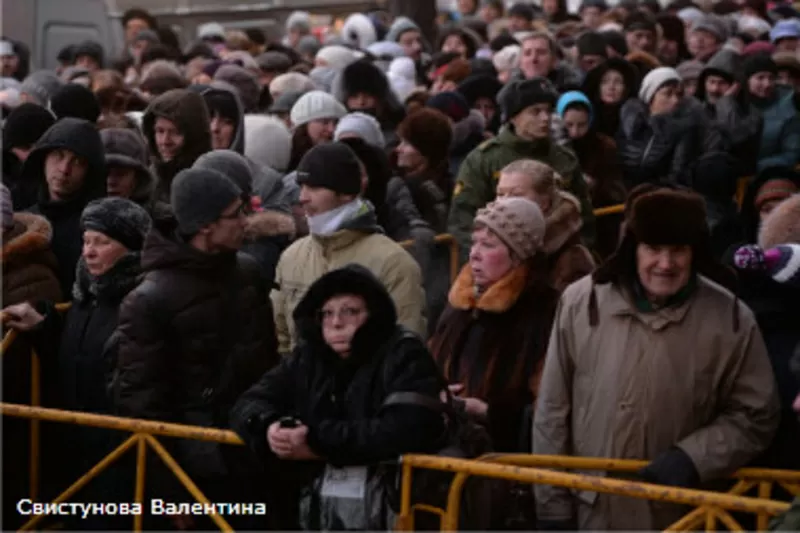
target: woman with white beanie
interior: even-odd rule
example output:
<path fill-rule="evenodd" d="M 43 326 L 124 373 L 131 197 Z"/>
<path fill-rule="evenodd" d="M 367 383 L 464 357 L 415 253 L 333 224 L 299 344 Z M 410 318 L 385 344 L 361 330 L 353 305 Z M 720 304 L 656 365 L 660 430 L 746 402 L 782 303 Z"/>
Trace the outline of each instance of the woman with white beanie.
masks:
<path fill-rule="evenodd" d="M 706 132 L 704 114 L 684 100 L 681 76 L 674 68 L 660 67 L 649 72 L 642 81 L 637 98 L 630 98 L 621 108 L 621 122 L 617 137 L 618 151 L 622 167 L 625 184 L 629 189 L 643 183 L 669 183 L 689 186 L 689 173 L 691 162 L 701 155 Z"/>
<path fill-rule="evenodd" d="M 334 133 L 334 140 L 337 141 L 348 138 L 359 138 L 370 145 L 381 149 L 385 149 L 385 139 L 382 132 L 380 124 L 373 116 L 360 112 L 354 112 L 346 115 L 340 119 Z"/>
<path fill-rule="evenodd" d="M 290 113 L 290 120 L 294 131 L 292 145 L 292 156 L 290 164 L 290 170 L 294 170 L 305 153 L 313 147 L 319 144 L 332 141 L 338 120 L 347 114 L 346 108 L 331 95 L 322 91 L 310 91 L 302 96 L 295 104 Z"/>

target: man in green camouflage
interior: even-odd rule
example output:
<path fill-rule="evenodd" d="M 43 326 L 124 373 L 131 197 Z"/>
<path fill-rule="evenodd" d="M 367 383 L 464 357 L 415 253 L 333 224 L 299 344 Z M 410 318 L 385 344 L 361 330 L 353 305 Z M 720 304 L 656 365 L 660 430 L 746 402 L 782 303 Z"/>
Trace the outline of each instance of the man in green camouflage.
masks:
<path fill-rule="evenodd" d="M 467 261 L 471 244 L 472 224 L 477 211 L 495 198 L 495 190 L 501 169 L 510 163 L 519 159 L 534 159 L 550 165 L 562 178 L 564 188 L 580 200 L 583 223 L 582 235 L 587 246 L 593 246 L 595 229 L 594 218 L 586 184 L 577 157 L 570 150 L 559 145 L 551 139 L 550 126 L 551 117 L 558 95 L 552 84 L 544 78 L 534 78 L 529 80 L 511 82 L 504 90 L 499 103 L 506 123 L 496 137 L 481 144 L 466 157 L 459 171 L 453 194 L 453 198 L 448 223 L 448 231 L 457 239 L 461 265 Z"/>

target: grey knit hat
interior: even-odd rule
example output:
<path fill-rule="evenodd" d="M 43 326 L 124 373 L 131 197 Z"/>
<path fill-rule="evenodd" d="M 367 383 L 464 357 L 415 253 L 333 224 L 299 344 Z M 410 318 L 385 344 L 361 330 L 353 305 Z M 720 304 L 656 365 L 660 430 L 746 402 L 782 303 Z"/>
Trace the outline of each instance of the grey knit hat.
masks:
<path fill-rule="evenodd" d="M 315 120 L 326 119 L 339 119 L 348 113 L 346 108 L 330 94 L 322 91 L 310 91 L 302 96 L 295 104 L 292 108 L 290 115 L 291 124 L 296 127 Z"/>
<path fill-rule="evenodd" d="M 357 136 L 369 144 L 381 149 L 385 149 L 385 138 L 382 132 L 380 124 L 373 116 L 360 112 L 353 112 L 343 117 L 339 122 L 335 131 L 334 138 L 337 141 L 349 134 Z"/>
<path fill-rule="evenodd" d="M 150 229 L 152 222 L 151 218 L 145 209 L 130 200 L 118 197 L 107 197 L 90 202 L 83 210 L 80 222 L 82 230 L 90 230 L 97 231 L 118 242 L 131 251 L 141 251 L 144 243 L 145 238 Z"/>
<path fill-rule="evenodd" d="M 244 68 L 237 65 L 230 64 L 221 66 L 214 75 L 214 81 L 223 81 L 228 83 L 234 87 L 237 91 L 244 107 L 245 113 L 252 113 L 258 110 L 261 89 L 256 76 L 251 72 Z"/>
<path fill-rule="evenodd" d="M 248 197 L 252 195 L 253 187 L 253 180 L 252 169 L 248 161 L 245 157 L 234 151 L 230 150 L 213 150 L 202 155 L 195 162 L 192 168 L 213 170 L 222 174 L 233 182 L 242 191 L 243 195 Z"/>
<path fill-rule="evenodd" d="M 532 257 L 540 250 L 544 239 L 546 225 L 544 217 L 537 204 L 525 198 L 517 197 L 504 197 L 488 204 L 485 208 L 479 209 L 474 221 L 475 226 L 480 225 L 487 227 L 493 232 L 523 261 Z"/>
<path fill-rule="evenodd" d="M 179 229 L 182 234 L 191 236 L 196 234 L 204 227 L 218 220 L 226 208 L 242 197 L 242 191 L 232 181 L 222 174 L 214 170 L 207 169 L 189 168 L 178 173 L 173 182 L 171 189 L 170 200 Z"/>
<path fill-rule="evenodd" d="M 642 81 L 639 92 L 639 97 L 645 104 L 650 104 L 656 92 L 664 85 L 671 82 L 682 82 L 680 74 L 674 69 L 669 67 L 658 67 L 647 74 Z"/>
<path fill-rule="evenodd" d="M 292 67 L 292 62 L 288 55 L 277 51 L 269 51 L 261 54 L 255 58 L 257 65 L 262 71 L 271 72 L 275 71 L 282 72 L 288 71 Z"/>
<path fill-rule="evenodd" d="M 387 34 L 384 39 L 385 41 L 398 42 L 402 34 L 408 31 L 420 31 L 420 27 L 415 22 L 409 18 L 401 16 L 397 18 L 391 26 Z"/>
<path fill-rule="evenodd" d="M 23 82 L 20 89 L 20 94 L 25 94 L 33 98 L 36 104 L 47 107 L 50 101 L 53 96 L 64 84 L 55 73 L 48 71 L 38 71 L 29 75 Z"/>

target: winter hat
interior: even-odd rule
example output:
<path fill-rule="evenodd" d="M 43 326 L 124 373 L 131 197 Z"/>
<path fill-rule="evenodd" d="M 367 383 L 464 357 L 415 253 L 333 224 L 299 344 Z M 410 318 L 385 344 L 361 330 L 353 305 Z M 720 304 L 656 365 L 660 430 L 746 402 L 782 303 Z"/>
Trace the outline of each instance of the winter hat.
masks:
<path fill-rule="evenodd" d="M 628 46 L 624 35 L 619 31 L 609 30 L 599 32 L 604 37 L 607 46 L 612 48 L 616 53 L 623 57 L 628 54 Z"/>
<path fill-rule="evenodd" d="M 502 90 L 498 97 L 503 116 L 506 121 L 514 117 L 526 108 L 541 103 L 549 103 L 554 106 L 557 102 L 558 94 L 551 82 L 545 78 L 541 77 L 536 77 L 528 80 L 511 82 Z"/>
<path fill-rule="evenodd" d="M 13 148 L 34 146 L 39 139 L 55 122 L 56 118 L 52 111 L 34 103 L 23 103 L 12 111 L 6 118 L 3 127 L 3 150 L 9 150 Z"/>
<path fill-rule="evenodd" d="M 346 43 L 363 50 L 370 46 L 378 40 L 377 32 L 372 20 L 362 13 L 352 13 L 345 21 L 342 27 L 340 34 Z"/>
<path fill-rule="evenodd" d="M 758 236 L 758 244 L 764 248 L 767 248 L 787 243 L 800 244 L 800 194 L 794 194 L 776 206 L 763 221 L 760 228 Z"/>
<path fill-rule="evenodd" d="M 328 119 L 339 119 L 347 114 L 347 109 L 332 96 L 328 93 L 321 91 L 310 91 L 302 96 L 295 104 L 292 108 L 290 115 L 290 119 L 294 128 L 315 120 Z"/>
<path fill-rule="evenodd" d="M 378 41 L 368 46 L 366 51 L 378 59 L 376 60 L 390 61 L 399 57 L 403 57 L 405 53 L 403 48 L 397 42 L 383 41 Z"/>
<path fill-rule="evenodd" d="M 304 93 L 316 89 L 313 81 L 308 76 L 295 72 L 288 72 L 288 73 L 280 75 L 273 79 L 269 86 L 270 93 L 275 94 L 283 94 L 287 92 L 300 92 Z"/>
<path fill-rule="evenodd" d="M 298 42 L 296 49 L 298 53 L 305 56 L 314 57 L 323 46 L 317 38 L 313 35 L 304 35 Z"/>
<path fill-rule="evenodd" d="M 141 30 L 135 37 L 133 42 L 145 41 L 153 45 L 160 44 L 160 39 L 158 34 L 154 30 L 148 29 Z"/>
<path fill-rule="evenodd" d="M 763 41 L 755 41 L 747 45 L 746 45 L 742 53 L 743 57 L 749 57 L 762 54 L 771 55 L 775 50 L 775 46 L 771 43 Z"/>
<path fill-rule="evenodd" d="M 88 40 L 75 46 L 73 50 L 73 58 L 76 60 L 83 56 L 87 56 L 94 60 L 101 68 L 104 64 L 104 51 L 102 45 L 94 41 Z"/>
<path fill-rule="evenodd" d="M 546 226 L 544 217 L 538 205 L 527 198 L 515 197 L 504 197 L 491 202 L 484 208 L 479 209 L 474 220 L 474 226 L 485 226 L 498 236 L 515 254 L 518 258 L 524 261 L 534 256 L 542 248 Z"/>
<path fill-rule="evenodd" d="M 456 58 L 436 71 L 435 77 L 440 77 L 444 81 L 450 81 L 459 84 L 469 77 L 471 74 L 471 66 L 470 62 L 462 58 Z"/>
<path fill-rule="evenodd" d="M 308 76 L 314 84 L 317 89 L 330 93 L 335 79 L 339 72 L 338 70 L 328 66 L 319 66 L 314 68 L 309 72 Z"/>
<path fill-rule="evenodd" d="M 686 24 L 690 27 L 704 17 L 705 13 L 697 7 L 686 7 L 677 12 L 677 16 Z"/>
<path fill-rule="evenodd" d="M 7 40 L 0 40 L 0 57 L 9 56 L 17 56 L 16 52 L 14 51 L 14 47 L 12 42 Z"/>
<path fill-rule="evenodd" d="M 350 96 L 361 93 L 371 95 L 379 99 L 394 98 L 388 79 L 383 71 L 372 63 L 366 60 L 360 60 L 346 67 L 340 74 L 334 84 L 334 88 L 332 92 L 341 102 L 345 102 Z"/>
<path fill-rule="evenodd" d="M 519 67 L 521 52 L 521 47 L 518 45 L 508 45 L 496 54 L 493 59 L 493 63 L 496 69 L 501 72 L 512 70 Z"/>
<path fill-rule="evenodd" d="M 779 52 L 772 55 L 773 59 L 779 71 L 786 70 L 791 71 L 793 76 L 800 76 L 800 59 L 795 53 L 789 52 Z"/>
<path fill-rule="evenodd" d="M 170 200 L 180 233 L 189 236 L 193 236 L 206 226 L 218 220 L 225 209 L 242 196 L 242 191 L 233 182 L 224 175 L 214 170 L 191 168 L 180 171 L 173 180 L 170 193 Z"/>
<path fill-rule="evenodd" d="M 260 115 L 245 115 L 245 156 L 257 164 L 271 168 L 281 173 L 286 172 L 290 162 L 292 143 L 291 133 L 283 121 L 275 117 Z"/>
<path fill-rule="evenodd" d="M 713 14 L 707 14 L 695 22 L 691 26 L 691 31 L 705 31 L 715 36 L 718 42 L 723 42 L 728 39 L 729 33 L 728 28 L 724 20 L 720 16 Z"/>
<path fill-rule="evenodd" d="M 14 224 L 13 214 L 14 216 L 12 197 L 9 188 L 4 184 L 0 184 L 0 205 L 2 209 L 2 226 L 5 231 L 13 228 Z"/>
<path fill-rule="evenodd" d="M 771 27 L 770 24 L 761 18 L 750 15 L 742 15 L 737 22 L 738 31 L 744 33 L 752 35 L 754 37 L 759 37 L 771 31 Z"/>
<path fill-rule="evenodd" d="M 676 70 L 683 81 L 697 80 L 700 76 L 705 67 L 705 66 L 702 62 L 695 60 L 689 60 L 683 62 L 677 66 Z"/>
<path fill-rule="evenodd" d="M 47 106 L 53 96 L 64 84 L 55 73 L 48 71 L 38 71 L 29 75 L 23 82 L 20 89 L 21 94 L 27 95 L 33 98 L 36 103 L 42 106 Z"/>
<path fill-rule="evenodd" d="M 239 66 L 251 72 L 256 73 L 260 71 L 260 68 L 254 57 L 249 52 L 242 50 L 236 50 L 228 53 L 225 59 L 225 64 L 230 64 Z"/>
<path fill-rule="evenodd" d="M 657 23 L 654 16 L 652 14 L 637 10 L 630 13 L 625 19 L 623 25 L 625 33 L 640 30 L 651 31 L 656 34 L 657 30 Z"/>
<path fill-rule="evenodd" d="M 538 6 L 524 2 L 517 2 L 511 6 L 507 13 L 507 17 L 518 17 L 531 22 L 536 18 Z"/>
<path fill-rule="evenodd" d="M 417 88 L 416 77 L 416 67 L 414 62 L 411 58 L 405 57 L 401 57 L 393 60 L 390 65 L 387 75 L 389 82 L 394 93 L 400 102 L 404 102 Z"/>
<path fill-rule="evenodd" d="M 577 91 L 568 91 L 559 98 L 556 108 L 556 112 L 562 119 L 565 112 L 572 106 L 576 105 L 581 105 L 588 111 L 590 124 L 593 118 L 593 108 L 589 99 L 583 92 Z"/>
<path fill-rule="evenodd" d="M 312 22 L 310 13 L 298 10 L 291 13 L 287 19 L 285 25 L 285 29 L 287 33 L 294 30 L 300 31 L 302 33 L 307 33 L 311 31 Z"/>
<path fill-rule="evenodd" d="M 465 97 L 470 106 L 474 106 L 477 101 L 482 98 L 486 98 L 495 101 L 499 92 L 503 86 L 496 76 L 478 75 L 473 75 L 459 85 L 457 90 Z"/>
<path fill-rule="evenodd" d="M 603 11 L 608 11 L 608 3 L 604 0 L 583 0 L 580 5 L 578 12 L 582 12 L 585 8 L 597 8 Z"/>
<path fill-rule="evenodd" d="M 288 92 L 280 95 L 273 103 L 268 112 L 273 114 L 282 113 L 290 113 L 292 108 L 298 100 L 302 97 L 305 92 Z"/>
<path fill-rule="evenodd" d="M 605 38 L 598 32 L 589 31 L 584 33 L 578 37 L 576 45 L 577 44 L 578 53 L 579 57 L 586 56 L 596 56 L 607 57 L 606 44 Z"/>
<path fill-rule="evenodd" d="M 204 41 L 209 40 L 217 40 L 224 43 L 225 37 L 225 30 L 223 26 L 216 22 L 211 22 L 209 23 L 201 24 L 197 29 L 197 38 Z"/>
<path fill-rule="evenodd" d="M 260 70 L 264 72 L 286 72 L 291 68 L 292 62 L 288 55 L 277 51 L 269 51 L 259 55 L 255 59 Z"/>
<path fill-rule="evenodd" d="M 668 67 L 660 67 L 654 69 L 647 74 L 642 81 L 639 91 L 639 99 L 649 105 L 657 91 L 664 85 L 671 82 L 680 83 L 682 80 L 680 75 L 675 69 Z"/>
<path fill-rule="evenodd" d="M 685 45 L 685 23 L 678 17 L 669 13 L 662 13 L 657 16 L 657 21 L 663 32 L 663 37 L 668 40 L 678 42 L 680 47 L 683 42 Z"/>
<path fill-rule="evenodd" d="M 250 197 L 253 193 L 253 178 L 251 166 L 246 158 L 233 150 L 214 150 L 201 155 L 195 162 L 192 167 L 196 169 L 204 169 L 216 171 L 228 178 L 241 190 L 244 197 Z"/>
<path fill-rule="evenodd" d="M 800 20 L 796 19 L 791 19 L 789 20 L 782 20 L 776 23 L 770 32 L 770 39 L 772 43 L 776 43 L 782 39 L 800 39 Z"/>
<path fill-rule="evenodd" d="M 119 167 L 132 168 L 142 172 L 148 172 L 149 158 L 147 146 L 145 140 L 138 131 L 124 128 L 109 128 L 99 131 L 103 143 L 106 163 L 107 167 Z"/>
<path fill-rule="evenodd" d="M 337 125 L 333 139 L 337 141 L 347 134 L 354 135 L 362 139 L 367 143 L 373 146 L 383 149 L 385 148 L 385 139 L 381 129 L 380 123 L 372 116 L 368 114 L 360 112 L 353 112 L 342 117 Z"/>
<path fill-rule="evenodd" d="M 250 113 L 258 111 L 261 90 L 258 79 L 253 73 L 244 68 L 237 65 L 224 65 L 217 70 L 214 76 L 214 80 L 224 81 L 236 88 L 244 108 L 245 113 Z"/>
<path fill-rule="evenodd" d="M 340 142 L 332 142 L 318 145 L 314 147 L 305 154 L 298 165 L 296 182 L 300 185 L 306 185 L 325 188 L 341 194 L 358 195 L 361 191 L 362 186 L 361 177 L 361 165 L 356 155 L 351 148 Z"/>
<path fill-rule="evenodd" d="M 742 67 L 745 80 L 760 72 L 769 72 L 773 74 L 777 74 L 777 65 L 769 53 L 759 53 L 747 57 L 744 61 Z"/>
<path fill-rule="evenodd" d="M 131 200 L 118 197 L 108 197 L 91 201 L 85 208 L 81 215 L 80 224 L 82 231 L 90 230 L 99 232 L 118 242 L 130 251 L 138 252 L 142 250 L 144 242 L 152 223 L 151 217 L 146 210 Z"/>
<path fill-rule="evenodd" d="M 437 109 L 423 108 L 406 117 L 400 124 L 398 128 L 398 135 L 416 149 L 422 156 L 427 158 L 430 166 L 435 166 L 442 162 L 447 160 L 450 146 L 452 141 L 453 131 L 450 121 L 446 115 Z"/>
<path fill-rule="evenodd" d="M 139 89 L 154 96 L 158 96 L 174 89 L 183 89 L 189 85 L 183 76 L 180 70 L 174 63 L 164 60 L 157 60 L 147 65 L 143 70 Z"/>
<path fill-rule="evenodd" d="M 427 107 L 437 110 L 457 123 L 468 117 L 470 112 L 470 105 L 464 96 L 458 92 L 442 92 L 429 98 L 426 104 Z"/>
<path fill-rule="evenodd" d="M 325 46 L 317 52 L 315 59 L 324 61 L 331 68 L 339 70 L 343 69 L 348 65 L 358 60 L 361 56 L 356 51 L 341 45 Z"/>
<path fill-rule="evenodd" d="M 760 187 L 756 193 L 754 203 L 756 210 L 760 210 L 761 206 L 770 201 L 782 201 L 799 192 L 797 186 L 792 180 L 783 178 L 776 178 L 765 181 Z"/>
<path fill-rule="evenodd" d="M 740 248 L 735 252 L 734 263 L 739 270 L 746 270 L 761 271 L 765 272 L 777 282 L 800 288 L 800 244 L 783 244 L 763 250 L 759 245 L 746 245 Z"/>
<path fill-rule="evenodd" d="M 102 111 L 98 102 L 94 94 L 87 88 L 77 84 L 70 83 L 64 86 L 55 93 L 52 98 L 50 104 L 50 108 L 59 119 L 66 117 L 80 118 L 93 123 L 96 123 Z"/>
<path fill-rule="evenodd" d="M 402 16 L 395 19 L 386 35 L 384 40 L 392 42 L 398 42 L 403 34 L 409 31 L 414 31 L 421 32 L 419 26 L 413 21 L 406 17 Z"/>

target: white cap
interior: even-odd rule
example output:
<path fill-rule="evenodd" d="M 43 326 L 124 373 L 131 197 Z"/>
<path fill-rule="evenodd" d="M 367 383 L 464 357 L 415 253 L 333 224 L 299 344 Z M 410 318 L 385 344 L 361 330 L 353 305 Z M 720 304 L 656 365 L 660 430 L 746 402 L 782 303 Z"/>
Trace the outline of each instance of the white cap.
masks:
<path fill-rule="evenodd" d="M 200 25 L 197 30 L 197 37 L 201 40 L 214 37 L 218 37 L 225 40 L 225 31 L 224 27 L 220 24 L 216 22 L 211 22 Z"/>

